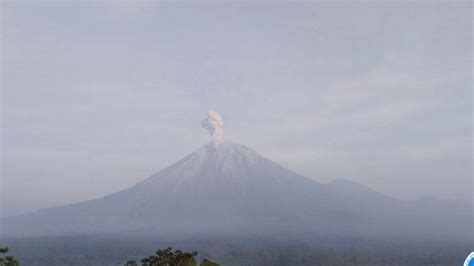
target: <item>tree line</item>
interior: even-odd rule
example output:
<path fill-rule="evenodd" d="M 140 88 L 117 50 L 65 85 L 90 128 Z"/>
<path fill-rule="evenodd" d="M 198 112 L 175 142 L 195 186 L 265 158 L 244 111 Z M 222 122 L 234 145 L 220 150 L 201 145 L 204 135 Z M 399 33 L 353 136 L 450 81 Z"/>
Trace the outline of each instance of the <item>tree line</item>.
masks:
<path fill-rule="evenodd" d="M 196 266 L 198 265 L 195 257 L 199 254 L 195 251 L 191 252 L 185 252 L 181 250 L 175 250 L 173 253 L 172 247 L 169 247 L 165 249 L 159 249 L 153 254 L 141 260 L 141 266 Z M 211 261 L 207 259 L 203 259 L 199 264 L 199 266 L 219 266 L 219 264 L 215 262 Z M 124 266 L 138 266 L 139 264 L 133 260 L 129 260 Z"/>
<path fill-rule="evenodd" d="M 145 258 L 140 261 L 141 266 L 198 266 L 197 262 L 195 257 L 199 254 L 195 251 L 191 252 L 186 252 L 181 250 L 177 250 L 173 251 L 171 247 L 164 249 L 159 249 L 153 254 Z M 3 255 L 9 251 L 8 247 L 0 247 L 0 253 L 3 257 L 0 257 L 0 266 L 20 266 L 20 262 L 12 256 L 7 256 Z M 215 262 L 211 261 L 207 259 L 203 259 L 199 264 L 199 266 L 219 266 L 219 264 Z M 139 266 L 140 264 L 133 260 L 130 260 L 123 265 L 125 266 Z"/>

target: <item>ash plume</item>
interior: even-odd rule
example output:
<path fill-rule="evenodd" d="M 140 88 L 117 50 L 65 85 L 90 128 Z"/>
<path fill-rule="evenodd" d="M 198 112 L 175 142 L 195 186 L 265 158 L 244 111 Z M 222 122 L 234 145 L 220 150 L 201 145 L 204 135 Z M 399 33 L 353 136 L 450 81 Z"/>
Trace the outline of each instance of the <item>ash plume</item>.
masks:
<path fill-rule="evenodd" d="M 202 126 L 209 131 L 211 137 L 214 142 L 218 143 L 222 142 L 223 136 L 223 122 L 221 117 L 218 112 L 212 111 L 208 111 L 207 116 L 202 122 Z"/>

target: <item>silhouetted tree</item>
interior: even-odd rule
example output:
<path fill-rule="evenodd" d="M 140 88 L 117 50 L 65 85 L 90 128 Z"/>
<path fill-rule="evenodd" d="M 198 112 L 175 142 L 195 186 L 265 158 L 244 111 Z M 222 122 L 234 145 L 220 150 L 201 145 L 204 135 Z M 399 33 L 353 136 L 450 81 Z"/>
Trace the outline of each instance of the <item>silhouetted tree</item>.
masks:
<path fill-rule="evenodd" d="M 0 258 L 0 266 L 18 266 L 20 265 L 19 261 L 17 261 L 14 257 L 10 256 L 6 256 L 2 258 Z M 8 247 L 0 247 L 0 254 L 4 254 L 8 252 Z"/>
<path fill-rule="evenodd" d="M 154 254 L 141 260 L 142 266 L 197 266 L 195 257 L 198 253 L 196 251 L 190 252 L 192 253 L 181 251 L 183 250 L 177 250 L 173 252 L 171 247 L 162 250 L 161 249 L 157 250 Z M 200 263 L 200 266 L 220 266 L 216 263 L 205 259 Z M 130 259 L 124 266 L 139 266 L 136 262 Z"/>
<path fill-rule="evenodd" d="M 220 265 L 207 259 L 203 259 L 200 264 L 200 266 L 218 266 Z"/>
<path fill-rule="evenodd" d="M 129 260 L 125 265 L 126 266 L 138 266 L 137 262 L 133 260 Z"/>

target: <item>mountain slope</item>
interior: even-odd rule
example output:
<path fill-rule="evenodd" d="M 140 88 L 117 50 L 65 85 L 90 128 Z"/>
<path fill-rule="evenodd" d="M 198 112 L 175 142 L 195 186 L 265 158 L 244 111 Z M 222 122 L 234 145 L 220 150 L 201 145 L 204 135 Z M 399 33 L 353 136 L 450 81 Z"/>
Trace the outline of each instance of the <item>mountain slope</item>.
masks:
<path fill-rule="evenodd" d="M 61 207 L 42 210 L 35 213 L 4 219 L 2 234 L 12 236 L 93 234 L 120 233 L 174 235 L 191 234 L 218 235 L 273 235 L 301 237 L 313 234 L 325 234 L 391 236 L 402 234 L 438 237 L 458 237 L 470 224 L 470 218 L 465 218 L 466 208 L 453 209 L 426 207 L 421 203 L 400 201 L 380 194 L 358 184 L 347 181 L 337 181 L 324 185 L 286 169 L 260 155 L 251 149 L 239 144 L 225 142 L 206 145 L 176 163 L 130 188 L 98 199 Z M 445 219 L 446 214 L 457 219 Z"/>

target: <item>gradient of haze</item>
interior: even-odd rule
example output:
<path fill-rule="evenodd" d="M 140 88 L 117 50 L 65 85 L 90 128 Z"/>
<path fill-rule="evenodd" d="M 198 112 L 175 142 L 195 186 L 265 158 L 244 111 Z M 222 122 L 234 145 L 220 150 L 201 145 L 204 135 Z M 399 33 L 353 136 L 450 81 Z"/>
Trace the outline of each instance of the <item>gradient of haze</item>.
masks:
<path fill-rule="evenodd" d="M 186 3 L 39 2 L 1 2 L 2 58 L 2 128 L 1 217 L 98 197 L 126 188 L 155 173 L 210 141 L 208 132 L 202 129 L 201 122 L 208 110 L 219 111 L 224 121 L 225 139 L 244 144 L 286 167 L 322 182 L 340 178 L 357 181 L 385 194 L 405 199 L 433 196 L 443 199 L 468 201 L 472 200 L 472 18 L 470 2 L 444 3 L 307 3 L 257 3 L 235 4 Z"/>

